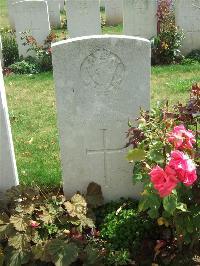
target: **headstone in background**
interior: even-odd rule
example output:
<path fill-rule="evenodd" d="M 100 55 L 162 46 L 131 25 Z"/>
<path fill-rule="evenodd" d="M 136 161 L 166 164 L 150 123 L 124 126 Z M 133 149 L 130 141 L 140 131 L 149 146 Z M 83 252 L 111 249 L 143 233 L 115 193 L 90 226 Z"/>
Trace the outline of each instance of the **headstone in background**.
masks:
<path fill-rule="evenodd" d="M 14 4 L 13 3 L 14 9 L 14 17 L 16 32 L 17 41 L 19 52 L 20 57 L 21 55 L 25 57 L 32 53 L 26 52 L 29 48 L 29 46 L 23 46 L 24 40 L 21 40 L 22 32 L 28 32 L 28 35 L 33 36 L 36 40 L 39 45 L 43 45 L 50 32 L 49 16 L 48 11 L 47 2 L 42 0 L 32 1 L 26 0 L 28 1 L 21 1 Z"/>
<path fill-rule="evenodd" d="M 17 2 L 17 0 L 7 0 L 8 15 L 11 28 L 12 29 L 14 30 L 15 29 L 14 16 L 14 11 L 13 4 Z"/>
<path fill-rule="evenodd" d="M 2 43 L 1 39 L 1 35 L 0 38 L 0 59 L 1 65 L 3 68 L 4 65 L 3 54 L 2 50 L 3 51 Z"/>
<path fill-rule="evenodd" d="M 72 39 L 72 37 L 76 37 L 101 34 L 101 30 L 100 11 L 99 0 L 68 0 L 66 4 L 67 14 L 67 24 L 69 35 Z"/>
<path fill-rule="evenodd" d="M 61 26 L 60 8 L 60 1 L 52 0 L 46 0 L 48 5 L 48 9 L 49 17 L 50 24 L 52 28 L 60 28 Z"/>
<path fill-rule="evenodd" d="M 100 6 L 101 8 L 105 8 L 105 0 L 100 0 Z"/>
<path fill-rule="evenodd" d="M 123 32 L 125 35 L 138 36 L 149 39 L 157 35 L 157 0 L 123 0 Z"/>
<path fill-rule="evenodd" d="M 102 35 L 70 39 L 66 41 L 62 41 L 52 45 L 54 80 L 55 78 L 59 130 L 65 196 L 72 196 L 76 191 L 85 192 L 88 185 L 92 181 L 100 184 L 106 201 L 113 200 L 123 197 L 137 197 L 141 189 L 132 185 L 132 166 L 126 161 L 125 157 L 127 152 L 124 148 L 126 141 L 126 132 L 128 128 L 127 120 L 136 118 L 139 114 L 140 106 L 149 110 L 150 102 L 150 42 L 144 39 L 126 36 Z"/>
<path fill-rule="evenodd" d="M 175 11 L 176 25 L 181 29 L 179 30 L 183 29 L 185 36 L 185 37 L 183 41 L 183 45 L 181 49 L 184 55 L 188 54 L 191 51 L 196 49 L 200 49 L 200 0 L 176 0 L 175 3 Z"/>
<path fill-rule="evenodd" d="M 61 11 L 65 10 L 65 1 L 63 0 L 58 0 L 60 5 L 60 9 Z"/>
<path fill-rule="evenodd" d="M 15 186 L 19 184 L 17 171 L 14 151 L 12 137 L 10 124 L 7 105 L 6 99 L 6 95 L 2 71 L 1 62 L 0 63 L 0 200 L 2 197 L 2 193 L 13 186 Z"/>
<path fill-rule="evenodd" d="M 111 26 L 121 24 L 123 21 L 123 1 L 121 0 L 105 0 L 105 10 L 106 20 L 106 24 Z"/>

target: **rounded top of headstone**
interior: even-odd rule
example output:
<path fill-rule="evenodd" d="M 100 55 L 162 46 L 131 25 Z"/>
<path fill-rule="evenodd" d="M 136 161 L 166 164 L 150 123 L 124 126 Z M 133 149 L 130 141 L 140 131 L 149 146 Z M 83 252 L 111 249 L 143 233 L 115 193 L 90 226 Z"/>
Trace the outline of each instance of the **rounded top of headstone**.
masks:
<path fill-rule="evenodd" d="M 54 43 L 52 43 L 52 48 L 62 45 L 68 44 L 70 43 L 79 42 L 85 40 L 95 40 L 99 39 L 99 40 L 103 39 L 118 40 L 122 39 L 127 40 L 131 40 L 137 42 L 141 42 L 146 43 L 150 45 L 150 41 L 147 39 L 139 37 L 134 36 L 122 35 L 109 35 L 105 34 L 107 35 L 98 35 L 84 36 L 73 38 L 72 38 L 65 40 Z"/>
<path fill-rule="evenodd" d="M 43 0 L 25 0 L 21 1 L 18 1 L 13 3 L 12 5 L 20 6 L 21 5 L 38 5 L 38 3 L 42 5 L 47 5 L 47 2 Z"/>

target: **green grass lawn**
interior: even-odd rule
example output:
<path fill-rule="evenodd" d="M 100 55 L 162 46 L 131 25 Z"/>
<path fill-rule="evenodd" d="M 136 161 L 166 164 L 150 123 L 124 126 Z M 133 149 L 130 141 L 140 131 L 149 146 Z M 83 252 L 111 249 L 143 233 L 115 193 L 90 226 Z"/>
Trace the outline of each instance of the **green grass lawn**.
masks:
<path fill-rule="evenodd" d="M 7 0 L 0 0 L 0 28 L 8 27 L 9 25 L 8 15 L 7 6 Z"/>
<path fill-rule="evenodd" d="M 53 79 L 51 72 L 34 75 L 12 75 L 5 78 L 9 109 L 16 155 L 18 169 L 21 182 L 28 184 L 34 182 L 41 186 L 58 186 L 61 180 L 61 170 L 58 140 L 58 133 L 56 123 L 55 99 Z M 158 67 L 152 67 L 151 93 L 152 99 L 152 105 L 163 99 L 169 99 L 171 104 L 184 100 L 188 97 L 188 90 L 192 83 L 200 82 L 200 64 L 194 65 L 177 65 Z"/>

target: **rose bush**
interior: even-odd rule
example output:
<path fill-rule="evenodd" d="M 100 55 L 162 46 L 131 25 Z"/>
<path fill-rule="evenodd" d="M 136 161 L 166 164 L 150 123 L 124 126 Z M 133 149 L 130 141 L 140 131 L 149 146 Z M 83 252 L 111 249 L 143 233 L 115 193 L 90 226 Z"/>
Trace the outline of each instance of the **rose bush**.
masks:
<path fill-rule="evenodd" d="M 129 121 L 130 128 L 127 135 L 128 139 L 127 147 L 132 146 L 128 153 L 127 157 L 129 161 L 134 163 L 133 176 L 134 182 L 142 182 L 144 186 L 144 190 L 140 199 L 139 210 L 146 211 L 152 219 L 157 219 L 159 225 L 169 226 L 173 233 L 171 241 L 177 241 L 177 246 L 181 247 L 185 244 L 190 243 L 192 247 L 199 242 L 200 236 L 200 196 L 199 164 L 200 160 L 199 151 L 199 133 L 198 128 L 199 124 L 200 102 L 200 87 L 196 84 L 192 86 L 189 100 L 186 105 L 179 103 L 170 110 L 167 102 L 162 104 L 148 112 L 141 110 L 141 116 L 137 120 L 138 126 L 132 126 Z"/>

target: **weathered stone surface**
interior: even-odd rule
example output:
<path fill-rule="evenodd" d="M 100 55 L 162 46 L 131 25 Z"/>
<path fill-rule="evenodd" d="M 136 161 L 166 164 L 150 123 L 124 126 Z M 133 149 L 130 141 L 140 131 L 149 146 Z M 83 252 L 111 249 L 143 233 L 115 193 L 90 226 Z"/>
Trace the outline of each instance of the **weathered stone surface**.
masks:
<path fill-rule="evenodd" d="M 48 5 L 49 18 L 51 27 L 54 28 L 60 28 L 61 24 L 60 11 L 60 2 L 62 1 L 54 0 L 46 0 Z M 64 4 L 64 1 L 63 2 Z"/>
<path fill-rule="evenodd" d="M 0 200 L 2 197 L 2 193 L 6 191 L 8 189 L 13 186 L 18 185 L 18 177 L 15 158 L 13 144 L 12 140 L 11 129 L 9 119 L 7 104 L 6 100 L 6 96 L 3 78 L 2 72 L 1 63 L 0 61 Z"/>
<path fill-rule="evenodd" d="M 85 192 L 88 184 L 93 181 L 101 185 L 104 196 L 106 200 L 116 199 L 122 196 L 126 197 L 130 196 L 133 197 L 138 195 L 139 191 L 138 187 L 132 186 L 132 165 L 129 165 L 125 158 L 127 150 L 123 148 L 126 142 L 126 132 L 128 128 L 127 120 L 137 118 L 140 107 L 149 108 L 150 102 L 150 42 L 145 39 L 126 36 L 103 35 L 101 36 L 96 36 L 77 38 L 56 43 L 52 45 L 54 77 L 56 86 L 57 109 L 60 135 L 60 144 L 62 160 L 64 188 L 65 194 L 69 196 L 78 191 Z"/>
<path fill-rule="evenodd" d="M 123 1 L 121 0 L 107 0 L 105 1 L 105 5 L 106 23 L 108 25 L 117 25 L 123 22 Z"/>
<path fill-rule="evenodd" d="M 70 38 L 71 37 L 75 37 L 86 36 L 90 35 L 101 34 L 100 10 L 99 1 L 99 0 L 67 0 L 66 6 L 67 12 L 67 24 Z"/>
<path fill-rule="evenodd" d="M 28 1 L 21 1 L 14 4 L 13 3 L 14 9 L 14 17 L 16 32 L 18 47 L 19 51 L 19 55 L 25 56 L 25 57 L 31 53 L 27 53 L 27 51 L 29 47 L 23 45 L 24 41 L 25 40 L 21 40 L 21 33 L 27 31 L 29 35 L 33 36 L 36 40 L 39 45 L 42 45 L 48 36 L 50 32 L 50 28 L 48 11 L 47 2 L 42 0 L 32 1 L 26 0 Z"/>
<path fill-rule="evenodd" d="M 157 0 L 124 0 L 123 3 L 123 33 L 127 35 L 136 36 L 138 36 L 149 39 L 157 35 L 157 15 L 156 17 L 157 9 Z"/>
<path fill-rule="evenodd" d="M 176 0 L 175 3 L 175 11 L 176 25 L 181 29 L 183 29 L 185 36 L 185 40 L 184 38 L 183 43 L 182 50 L 183 54 L 186 54 L 195 49 L 200 49 L 200 0 Z"/>

